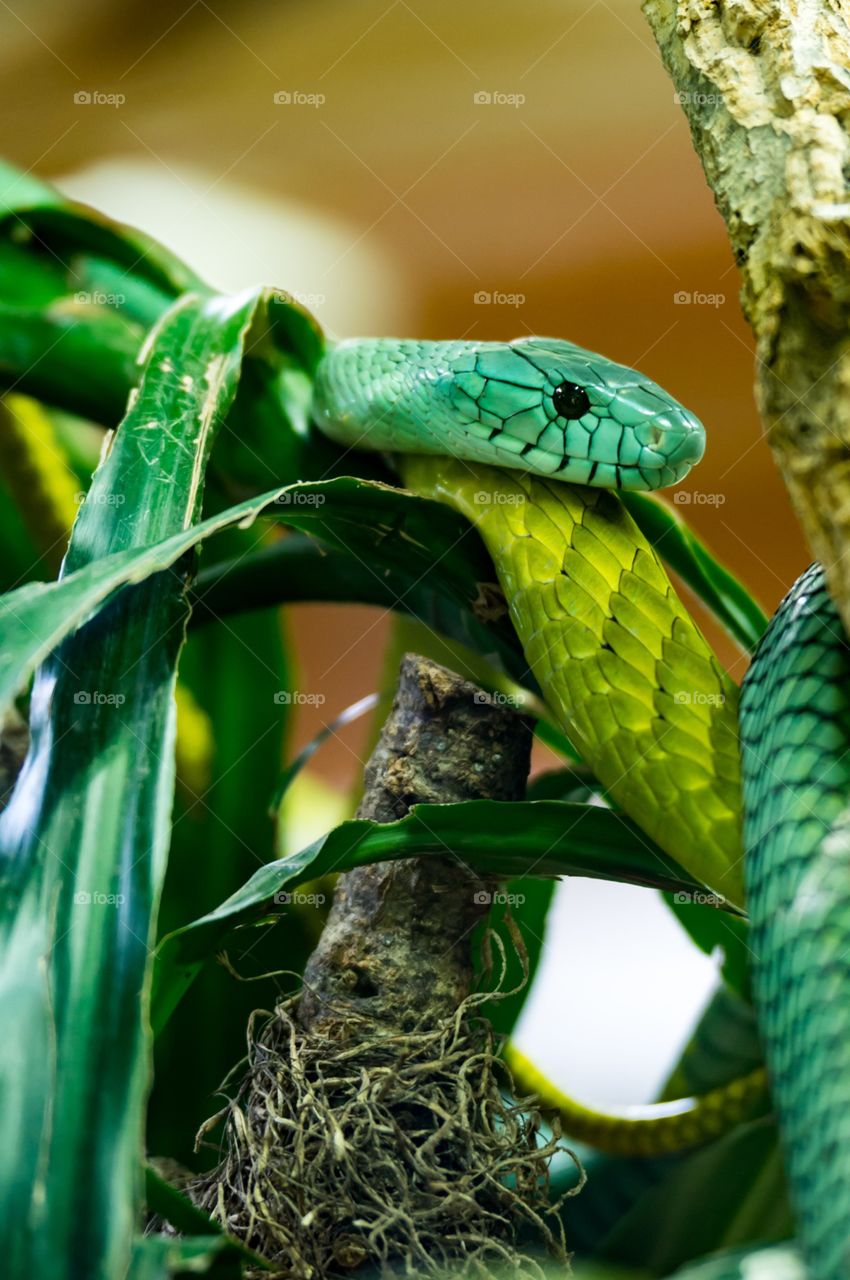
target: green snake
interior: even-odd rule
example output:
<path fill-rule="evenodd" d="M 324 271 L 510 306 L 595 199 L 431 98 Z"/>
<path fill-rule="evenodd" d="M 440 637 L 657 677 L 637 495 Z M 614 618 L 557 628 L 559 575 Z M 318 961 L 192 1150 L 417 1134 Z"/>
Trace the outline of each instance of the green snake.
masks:
<path fill-rule="evenodd" d="M 644 375 L 564 341 L 531 337 L 509 343 L 349 340 L 329 349 L 317 369 L 312 416 L 322 431 L 341 445 L 390 452 L 408 488 L 451 505 L 474 522 L 490 553 L 530 668 L 550 708 L 610 796 L 666 851 L 731 905 L 742 906 L 744 865 L 752 929 L 755 994 L 798 1218 L 801 1243 L 812 1280 L 839 1280 L 850 1269 L 850 1002 L 850 809 L 850 652 L 817 565 L 803 575 L 779 609 L 745 679 L 739 717 L 738 692 L 679 600 L 656 554 L 613 490 L 652 490 L 679 483 L 704 452 L 705 429 L 691 413 Z M 594 1112 L 562 1094 L 511 1044 L 506 1051 L 517 1081 L 561 1111 L 566 1131 L 608 1150 L 648 1154 L 678 1149 L 706 1140 L 765 1105 L 764 1070 L 701 1097 L 613 1114 Z"/>

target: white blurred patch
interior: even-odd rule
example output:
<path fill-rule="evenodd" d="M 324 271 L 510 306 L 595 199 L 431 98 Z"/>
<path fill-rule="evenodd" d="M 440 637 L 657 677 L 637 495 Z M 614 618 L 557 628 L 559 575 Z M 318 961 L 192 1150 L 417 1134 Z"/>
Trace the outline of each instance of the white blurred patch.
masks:
<path fill-rule="evenodd" d="M 162 242 L 214 287 L 228 293 L 259 285 L 271 285 L 293 296 L 313 313 L 326 331 L 332 336 L 400 335 L 411 332 L 416 319 L 407 301 L 411 293 L 402 269 L 362 228 L 302 203 L 288 201 L 224 181 L 201 169 L 121 158 L 100 162 L 60 178 L 56 184 L 70 196 L 92 205 L 111 217 L 135 226 Z"/>
<path fill-rule="evenodd" d="M 652 1101 L 662 1085 L 716 981 L 716 960 L 703 954 L 690 941 L 658 893 L 620 884 L 573 878 L 559 885 L 550 911 L 547 943 L 535 984 L 517 1030 L 518 1046 L 563 1090 L 583 1102 L 602 1106 Z"/>

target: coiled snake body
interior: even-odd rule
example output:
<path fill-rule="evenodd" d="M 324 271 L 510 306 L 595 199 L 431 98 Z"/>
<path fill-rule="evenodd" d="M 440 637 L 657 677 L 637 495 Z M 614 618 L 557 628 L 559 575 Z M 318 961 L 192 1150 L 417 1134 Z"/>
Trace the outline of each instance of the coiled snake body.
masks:
<path fill-rule="evenodd" d="M 746 865 L 755 993 L 803 1246 L 813 1280 L 850 1276 L 850 810 L 850 658 L 840 622 L 815 565 L 797 582 L 769 627 L 745 681 L 739 721 L 738 693 L 673 589 L 657 556 L 612 489 L 651 490 L 678 483 L 703 454 L 704 429 L 697 419 L 655 384 L 635 372 L 566 342 L 535 338 L 509 343 L 352 340 L 327 352 L 317 372 L 313 413 L 319 428 L 338 442 L 402 455 L 397 464 L 409 488 L 455 506 L 475 523 L 490 552 L 530 667 L 549 706 L 611 798 L 686 869 L 735 906 L 743 905 L 742 867 Z M 660 1151 L 702 1140 L 749 1113 L 765 1082 L 760 1072 L 728 1089 L 672 1107 L 672 1115 L 599 1116 L 564 1097 L 511 1045 L 508 1055 L 517 1078 L 563 1112 L 566 1130 L 610 1149 Z"/>

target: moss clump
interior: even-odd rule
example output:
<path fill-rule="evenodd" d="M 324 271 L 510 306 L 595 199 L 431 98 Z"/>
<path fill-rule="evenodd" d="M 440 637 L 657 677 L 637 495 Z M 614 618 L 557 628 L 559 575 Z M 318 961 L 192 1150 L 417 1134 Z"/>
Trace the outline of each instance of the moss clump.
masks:
<path fill-rule="evenodd" d="M 557 1134 L 543 1138 L 539 1114 L 525 1102 L 510 1100 L 511 1079 L 495 1053 L 492 1029 L 475 1009 L 488 996 L 473 994 L 464 1001 L 450 1021 L 424 1027 L 404 1018 L 405 1030 L 389 1030 L 366 1018 L 352 1026 L 350 1008 L 345 1009 L 345 1036 L 326 1015 L 318 1032 L 299 1025 L 297 997 L 251 1020 L 247 1070 L 231 1103 L 203 1127 L 199 1139 L 223 1118 L 222 1160 L 215 1170 L 191 1186 L 193 1200 L 276 1267 L 274 1274 L 292 1280 L 315 1280 L 345 1276 L 361 1266 L 387 1274 L 439 1275 L 453 1265 L 464 1276 L 489 1277 L 504 1266 L 514 1275 L 542 1275 L 530 1253 L 567 1261 L 558 1205 L 549 1203 L 549 1163 L 559 1144 Z"/>

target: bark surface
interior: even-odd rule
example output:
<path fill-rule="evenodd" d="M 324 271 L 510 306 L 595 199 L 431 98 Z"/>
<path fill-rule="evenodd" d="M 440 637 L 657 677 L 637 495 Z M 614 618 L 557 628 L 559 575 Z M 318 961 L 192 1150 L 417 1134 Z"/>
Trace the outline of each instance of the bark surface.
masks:
<path fill-rule="evenodd" d="M 412 1020 L 450 1018 L 470 990 L 472 978 L 471 934 L 487 911 L 494 885 L 455 860 L 447 847 L 445 858 L 427 857 L 363 867 L 341 875 L 323 936 L 307 967 L 300 1011 L 302 1025 L 315 1028 L 328 1021 L 343 1029 L 347 1010 L 400 1030 Z M 401 817 L 416 803 L 449 803 L 473 799 L 520 800 L 524 794 L 530 759 L 531 723 L 470 683 L 428 659 L 409 655 L 403 659 L 396 698 L 365 773 L 365 792 L 357 816 L 388 823 Z"/>
<path fill-rule="evenodd" d="M 772 448 L 815 556 L 823 563 L 832 595 L 850 629 L 850 175 L 850 12 L 839 0 L 644 0 L 643 8 L 690 124 L 694 144 L 726 225 L 743 278 L 742 302 L 757 341 L 757 398 Z"/>

